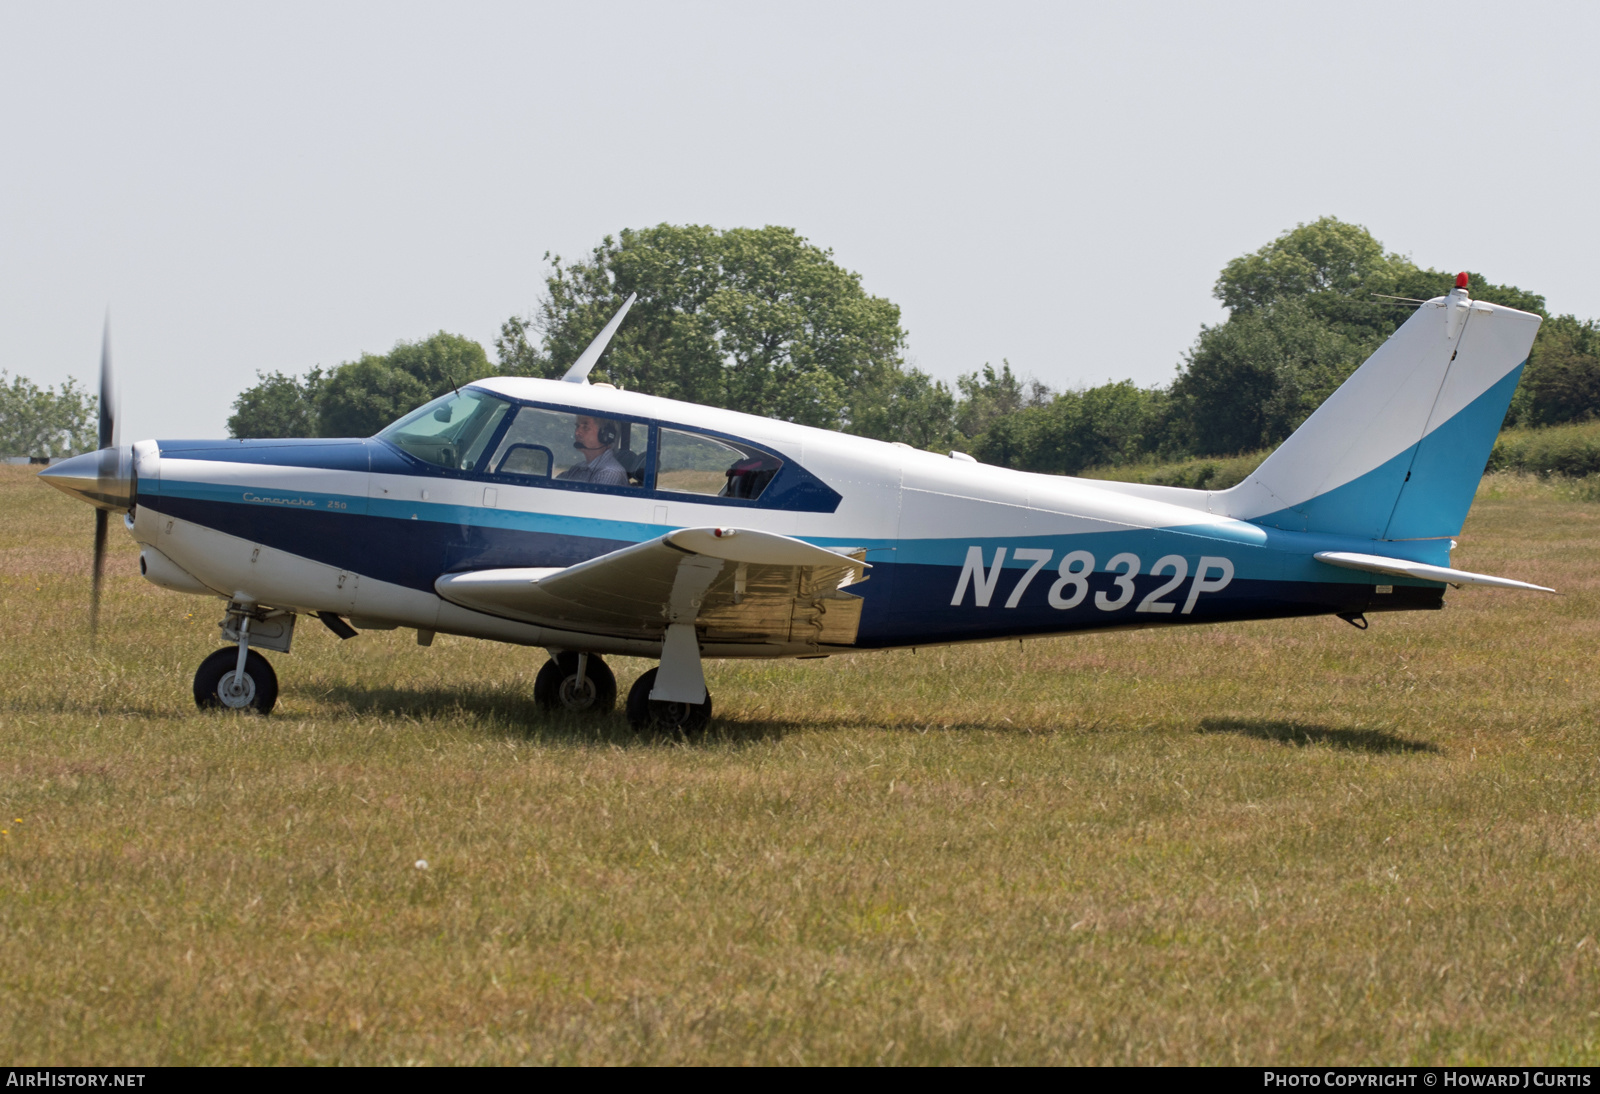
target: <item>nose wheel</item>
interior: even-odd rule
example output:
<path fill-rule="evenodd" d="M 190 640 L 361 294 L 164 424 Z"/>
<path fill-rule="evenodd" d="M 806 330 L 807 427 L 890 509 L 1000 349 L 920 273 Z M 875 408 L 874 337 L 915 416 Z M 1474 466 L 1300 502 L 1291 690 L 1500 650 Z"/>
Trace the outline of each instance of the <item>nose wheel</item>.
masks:
<path fill-rule="evenodd" d="M 712 715 L 712 703 L 708 692 L 702 703 L 677 702 L 651 699 L 650 694 L 655 687 L 659 669 L 652 668 L 638 678 L 630 690 L 627 700 L 626 711 L 629 723 L 635 732 L 690 737 L 702 732 L 709 725 Z"/>
<path fill-rule="evenodd" d="M 225 709 L 250 710 L 263 715 L 269 713 L 275 705 L 278 692 L 278 683 L 274 670 L 264 657 L 252 650 L 246 652 L 241 673 L 238 647 L 225 647 L 214 652 L 203 661 L 196 672 L 193 687 L 195 701 L 200 709 Z"/>
<path fill-rule="evenodd" d="M 608 714 L 615 708 L 617 686 L 614 674 L 599 656 L 565 651 L 545 663 L 536 677 L 534 688 L 535 703 L 544 711 L 578 714 Z"/>

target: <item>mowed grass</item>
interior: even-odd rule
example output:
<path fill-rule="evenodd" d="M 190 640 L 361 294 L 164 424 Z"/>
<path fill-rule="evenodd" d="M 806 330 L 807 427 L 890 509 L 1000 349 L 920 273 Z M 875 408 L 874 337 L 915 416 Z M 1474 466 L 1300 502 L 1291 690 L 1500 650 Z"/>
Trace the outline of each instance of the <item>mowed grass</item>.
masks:
<path fill-rule="evenodd" d="M 293 655 L 271 655 L 284 687 L 271 718 L 197 713 L 189 694 L 192 670 L 217 644 L 218 605 L 160 591 L 139 579 L 130 540 L 117 528 L 98 649 L 86 642 L 90 511 L 9 466 L 0 472 L 0 1020 L 8 1060 L 19 1063 L 1222 1063 L 1588 1062 L 1600 1061 L 1599 505 L 1532 478 L 1489 477 L 1455 558 L 1458 565 L 1559 587 L 1561 598 L 1492 590 L 1453 590 L 1445 612 L 1376 616 L 1365 634 L 1333 618 L 1163 630 L 709 669 L 718 729 L 691 745 L 634 740 L 619 715 L 599 724 L 541 719 L 529 696 L 543 653 L 443 636 L 423 650 L 409 632 L 367 633 L 347 643 L 303 622 Z M 647 662 L 615 662 L 624 689 Z"/>

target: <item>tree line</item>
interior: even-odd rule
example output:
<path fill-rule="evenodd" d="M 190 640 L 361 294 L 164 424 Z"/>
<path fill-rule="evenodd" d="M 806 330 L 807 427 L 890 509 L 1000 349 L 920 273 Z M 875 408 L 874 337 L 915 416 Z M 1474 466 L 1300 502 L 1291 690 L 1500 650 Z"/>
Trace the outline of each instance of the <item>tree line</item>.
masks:
<path fill-rule="evenodd" d="M 664 225 L 620 232 L 572 263 L 546 253 L 551 270 L 533 313 L 507 318 L 493 344 L 495 361 L 477 341 L 443 332 L 329 368 L 265 373 L 236 399 L 227 427 L 235 437 L 366 436 L 454 386 L 494 374 L 558 378 L 631 292 L 639 298 L 593 376 L 629 389 L 944 451 L 963 450 L 990 464 L 1068 475 L 1093 467 L 1258 451 L 1284 440 L 1422 301 L 1449 291 L 1455 273 L 1422 267 L 1385 249 L 1365 228 L 1326 217 L 1294 228 L 1224 266 L 1213 288 L 1227 318 L 1202 328 L 1168 383 L 1144 387 L 1127 380 L 1058 391 L 1003 362 L 984 365 L 946 385 L 907 363 L 899 307 L 864 290 L 859 276 L 790 228 L 734 229 Z M 1543 296 L 1472 273 L 1472 296 L 1546 316 L 1506 424 L 1544 426 L 1600 417 L 1600 323 L 1547 313 Z M 86 427 L 92 426 L 93 402 L 69 381 L 60 391 L 0 397 L 0 435 L 17 452 L 92 445 L 94 436 L 60 425 L 45 439 L 40 431 L 76 406 Z"/>
<path fill-rule="evenodd" d="M 474 341 L 444 333 L 297 378 L 275 372 L 241 395 L 229 424 L 235 436 L 367 435 L 452 385 L 493 374 L 559 377 L 631 292 L 640 298 L 593 377 L 631 389 L 939 450 L 960 448 L 991 464 L 1059 474 L 1142 460 L 1228 455 L 1271 447 L 1286 437 L 1408 316 L 1415 303 L 1450 291 L 1455 273 L 1422 267 L 1382 246 L 1365 228 L 1326 217 L 1294 228 L 1224 266 L 1213 289 L 1228 316 L 1202 329 L 1168 383 L 1144 388 L 1126 380 L 1059 392 L 1011 367 L 986 364 L 948 386 L 904 362 L 906 339 L 897 305 L 865 292 L 858 277 L 790 228 L 736 229 L 663 225 L 610 236 L 578 262 L 546 254 L 552 269 L 535 312 L 507 319 L 494 343 L 497 363 Z M 1600 324 L 1547 313 L 1543 296 L 1473 273 L 1472 295 L 1546 316 L 1507 424 L 1545 425 L 1584 420 L 1600 415 Z"/>
<path fill-rule="evenodd" d="M 45 458 L 69 455 L 94 449 L 98 439 L 98 400 L 70 377 L 58 387 L 41 387 L 24 377 L 16 376 L 7 381 L 7 373 L 0 369 L 0 457 L 30 457 Z"/>

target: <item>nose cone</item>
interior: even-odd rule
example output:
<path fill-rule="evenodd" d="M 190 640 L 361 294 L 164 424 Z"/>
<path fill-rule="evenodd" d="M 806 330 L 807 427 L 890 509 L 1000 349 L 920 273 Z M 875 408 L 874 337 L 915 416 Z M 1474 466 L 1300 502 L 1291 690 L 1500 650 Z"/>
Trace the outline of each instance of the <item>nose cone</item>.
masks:
<path fill-rule="evenodd" d="M 126 510 L 133 507 L 135 494 L 132 454 L 132 446 L 117 446 L 79 455 L 55 464 L 40 472 L 38 477 L 55 487 L 98 508 L 108 510 Z"/>

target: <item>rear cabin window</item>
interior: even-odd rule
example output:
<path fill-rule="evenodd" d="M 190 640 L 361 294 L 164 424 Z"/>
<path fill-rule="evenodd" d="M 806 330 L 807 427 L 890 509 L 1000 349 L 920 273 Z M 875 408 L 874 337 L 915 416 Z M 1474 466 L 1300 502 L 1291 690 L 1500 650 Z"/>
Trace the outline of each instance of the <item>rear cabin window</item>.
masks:
<path fill-rule="evenodd" d="M 520 480 L 551 480 L 625 487 L 643 487 L 649 427 L 643 423 L 521 405 L 492 455 L 479 468 L 484 473 Z"/>
<path fill-rule="evenodd" d="M 660 432 L 656 485 L 657 490 L 752 500 L 758 498 L 782 466 L 782 462 L 766 453 L 727 441 L 676 429 L 662 428 Z"/>

